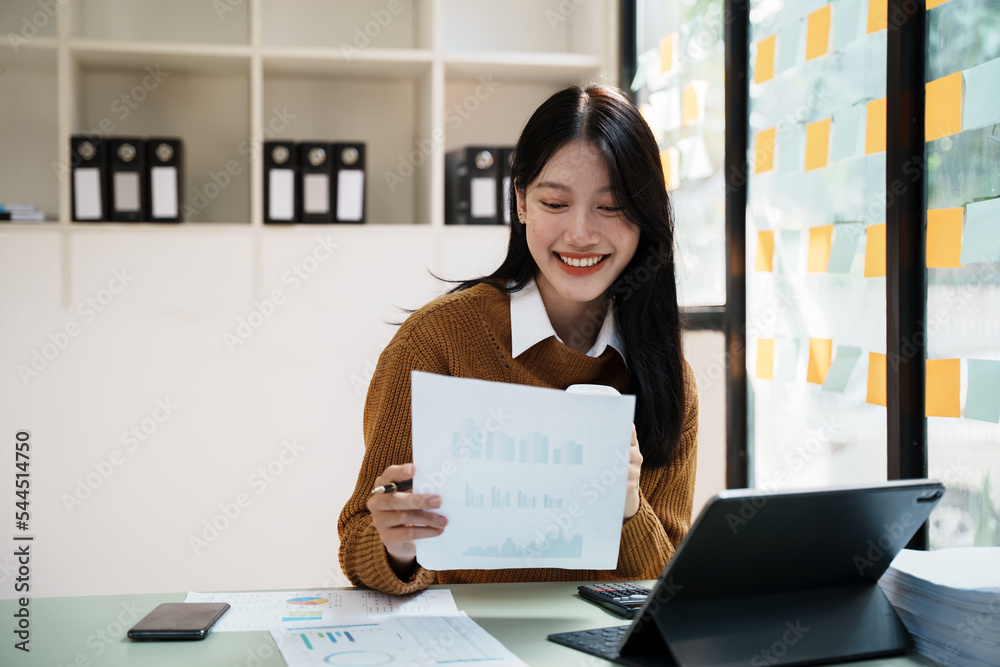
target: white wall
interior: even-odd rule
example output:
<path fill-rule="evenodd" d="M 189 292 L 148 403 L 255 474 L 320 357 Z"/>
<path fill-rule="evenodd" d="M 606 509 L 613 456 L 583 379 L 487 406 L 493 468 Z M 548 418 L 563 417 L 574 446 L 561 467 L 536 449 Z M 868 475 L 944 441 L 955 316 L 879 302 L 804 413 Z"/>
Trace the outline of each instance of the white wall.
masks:
<path fill-rule="evenodd" d="M 283 589 L 347 584 L 337 562 L 336 519 L 355 482 L 362 451 L 361 418 L 367 374 L 395 329 L 385 322 L 405 317 L 399 307 L 418 307 L 446 288 L 427 273 L 458 278 L 489 271 L 503 255 L 505 230 L 305 227 L 260 230 L 242 226 L 127 227 L 110 225 L 105 228 L 2 227 L 0 237 L 0 429 L 10 454 L 17 430 L 31 431 L 32 593 L 47 596 L 237 589 Z M 697 507 L 723 485 L 722 381 L 702 383 L 702 430 Z M 226 344 L 226 333 L 236 336 L 239 320 L 267 307 L 277 289 L 282 300 L 241 345 Z M 718 344 L 709 333 L 689 337 L 688 355 L 702 378 Z M 0 494 L 13 512 L 13 455 L 0 470 Z M 0 555 L 0 597 L 13 597 L 12 556 Z M 212 540 L 204 524 L 230 524 Z M 0 537 L 8 543 L 14 527 L 7 521 Z M 234 519 L 234 505 L 243 493 L 244 505 Z M 308 272 L 308 280 L 295 277 L 295 268 Z M 192 537 L 206 541 L 199 549 L 191 545 Z M 125 434 L 136 427 L 144 440 Z"/>

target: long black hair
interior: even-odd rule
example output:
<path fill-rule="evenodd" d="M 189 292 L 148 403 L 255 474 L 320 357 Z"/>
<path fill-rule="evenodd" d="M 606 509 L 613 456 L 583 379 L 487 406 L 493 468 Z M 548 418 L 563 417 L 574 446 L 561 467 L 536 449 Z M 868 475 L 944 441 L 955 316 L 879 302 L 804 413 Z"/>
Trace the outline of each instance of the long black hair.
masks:
<path fill-rule="evenodd" d="M 640 230 L 640 237 L 635 255 L 613 284 L 614 311 L 618 330 L 624 344 L 630 379 L 629 393 L 636 395 L 635 423 L 645 466 L 660 467 L 670 463 L 680 440 L 685 412 L 684 362 L 681 347 L 682 323 L 677 300 L 674 257 L 673 218 L 656 140 L 639 112 L 619 89 L 595 84 L 584 88 L 574 86 L 561 90 L 544 102 L 528 120 L 513 151 L 509 200 L 510 237 L 507 254 L 501 265 L 489 276 L 463 282 L 451 291 L 463 290 L 486 281 L 506 292 L 518 291 L 535 278 L 538 268 L 530 253 L 524 226 L 518 223 L 516 190 L 525 195 L 528 186 L 536 180 L 551 157 L 564 145 L 580 138 L 600 150 L 605 159 L 615 205 L 622 207 L 622 216 Z"/>

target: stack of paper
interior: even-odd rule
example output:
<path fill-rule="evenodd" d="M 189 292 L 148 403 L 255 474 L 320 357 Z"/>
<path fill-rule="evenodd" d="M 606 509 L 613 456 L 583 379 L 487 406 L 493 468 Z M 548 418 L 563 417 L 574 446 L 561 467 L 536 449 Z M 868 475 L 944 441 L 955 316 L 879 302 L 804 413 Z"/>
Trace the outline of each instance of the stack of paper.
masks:
<path fill-rule="evenodd" d="M 305 591 L 221 593 L 189 593 L 185 602 L 227 602 L 232 606 L 211 632 L 269 631 L 288 667 L 304 667 L 338 665 L 382 665 L 392 663 L 416 667 L 487 662 L 493 667 L 525 667 L 525 663 L 456 607 L 451 591 L 442 589 L 428 590 L 408 596 L 393 596 L 365 589 L 314 589 Z"/>
<path fill-rule="evenodd" d="M 45 213 L 33 205 L 28 203 L 22 203 L 20 204 L 0 204 L 0 219 L 15 221 L 30 222 L 41 222 L 45 221 Z"/>
<path fill-rule="evenodd" d="M 972 547 L 929 551 L 902 550 L 879 583 L 913 637 L 917 651 L 943 665 L 981 667 L 1000 665 L 1000 547 Z"/>

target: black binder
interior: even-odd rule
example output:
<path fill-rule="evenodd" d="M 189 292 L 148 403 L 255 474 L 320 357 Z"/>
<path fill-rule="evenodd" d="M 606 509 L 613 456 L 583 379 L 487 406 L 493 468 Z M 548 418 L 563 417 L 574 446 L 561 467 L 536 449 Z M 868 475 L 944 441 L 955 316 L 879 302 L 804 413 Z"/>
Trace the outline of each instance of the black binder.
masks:
<path fill-rule="evenodd" d="M 331 143 L 315 141 L 298 143 L 298 185 L 297 220 L 304 223 L 333 223 L 333 188 L 332 179 L 334 162 Z"/>
<path fill-rule="evenodd" d="M 296 221 L 297 181 L 296 177 L 297 155 L 295 142 L 285 141 L 270 141 L 264 143 L 264 223 L 291 223 Z"/>
<path fill-rule="evenodd" d="M 500 186 L 500 160 L 496 147 L 471 146 L 446 153 L 445 206 L 446 224 L 499 224 L 503 219 L 499 211 L 498 194 Z"/>
<path fill-rule="evenodd" d="M 631 626 L 622 626 L 622 641 L 609 649 L 591 644 L 588 631 L 553 634 L 548 639 L 626 665 L 732 666 L 761 665 L 803 665 L 901 653 L 913 644 L 909 634 L 877 582 L 891 562 L 922 525 L 944 493 L 944 486 L 934 480 L 904 480 L 872 485 L 768 492 L 745 490 L 722 492 L 709 501 L 678 547 Z"/>
<path fill-rule="evenodd" d="M 183 181 L 183 146 L 180 138 L 147 138 L 146 143 L 146 153 L 148 168 L 146 176 L 149 196 L 149 222 L 181 222 L 180 192 Z"/>
<path fill-rule="evenodd" d="M 366 219 L 366 179 L 365 175 L 366 165 L 366 145 L 362 142 L 339 142 L 332 145 L 334 164 L 333 182 L 334 200 L 334 221 L 338 223 L 364 223 Z"/>
<path fill-rule="evenodd" d="M 83 135 L 72 135 L 70 143 L 72 210 L 72 221 L 108 221 L 108 162 L 106 141 L 101 138 L 93 138 Z"/>
<path fill-rule="evenodd" d="M 145 140 L 138 138 L 116 138 L 108 139 L 110 210 L 111 221 L 141 222 L 148 220 L 148 195 L 146 180 Z"/>
<path fill-rule="evenodd" d="M 513 207 L 512 202 L 517 201 L 511 188 L 511 174 L 513 151 L 513 147 L 502 147 L 499 149 L 500 163 L 500 177 L 498 180 L 498 205 L 500 208 L 500 216 L 504 224 L 510 225 L 512 221 L 511 217 Z"/>

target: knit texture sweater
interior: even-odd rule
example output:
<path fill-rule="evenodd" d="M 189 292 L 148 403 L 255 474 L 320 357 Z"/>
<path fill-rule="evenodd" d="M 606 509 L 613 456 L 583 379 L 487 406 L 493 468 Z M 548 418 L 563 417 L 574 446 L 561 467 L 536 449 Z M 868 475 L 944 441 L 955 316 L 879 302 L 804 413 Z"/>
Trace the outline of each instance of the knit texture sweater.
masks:
<path fill-rule="evenodd" d="M 431 571 L 418 565 L 406 581 L 395 575 L 366 505 L 376 478 L 389 466 L 412 462 L 410 373 L 412 369 L 450 376 L 562 389 L 574 384 L 604 384 L 625 393 L 629 375 L 623 357 L 610 347 L 597 359 L 575 351 L 551 337 L 536 344 L 515 359 L 511 358 L 510 296 L 490 285 L 484 284 L 438 298 L 411 315 L 401 326 L 380 357 L 369 387 L 363 418 L 365 452 L 356 487 L 339 518 L 340 563 L 352 583 L 392 594 L 408 594 L 434 584 L 551 581 L 635 580 L 656 579 L 690 526 L 696 469 L 698 406 L 693 372 L 685 362 L 686 415 L 681 438 L 674 457 L 666 466 L 640 470 L 640 509 L 623 523 L 617 567 L 613 570 L 525 569 Z"/>

